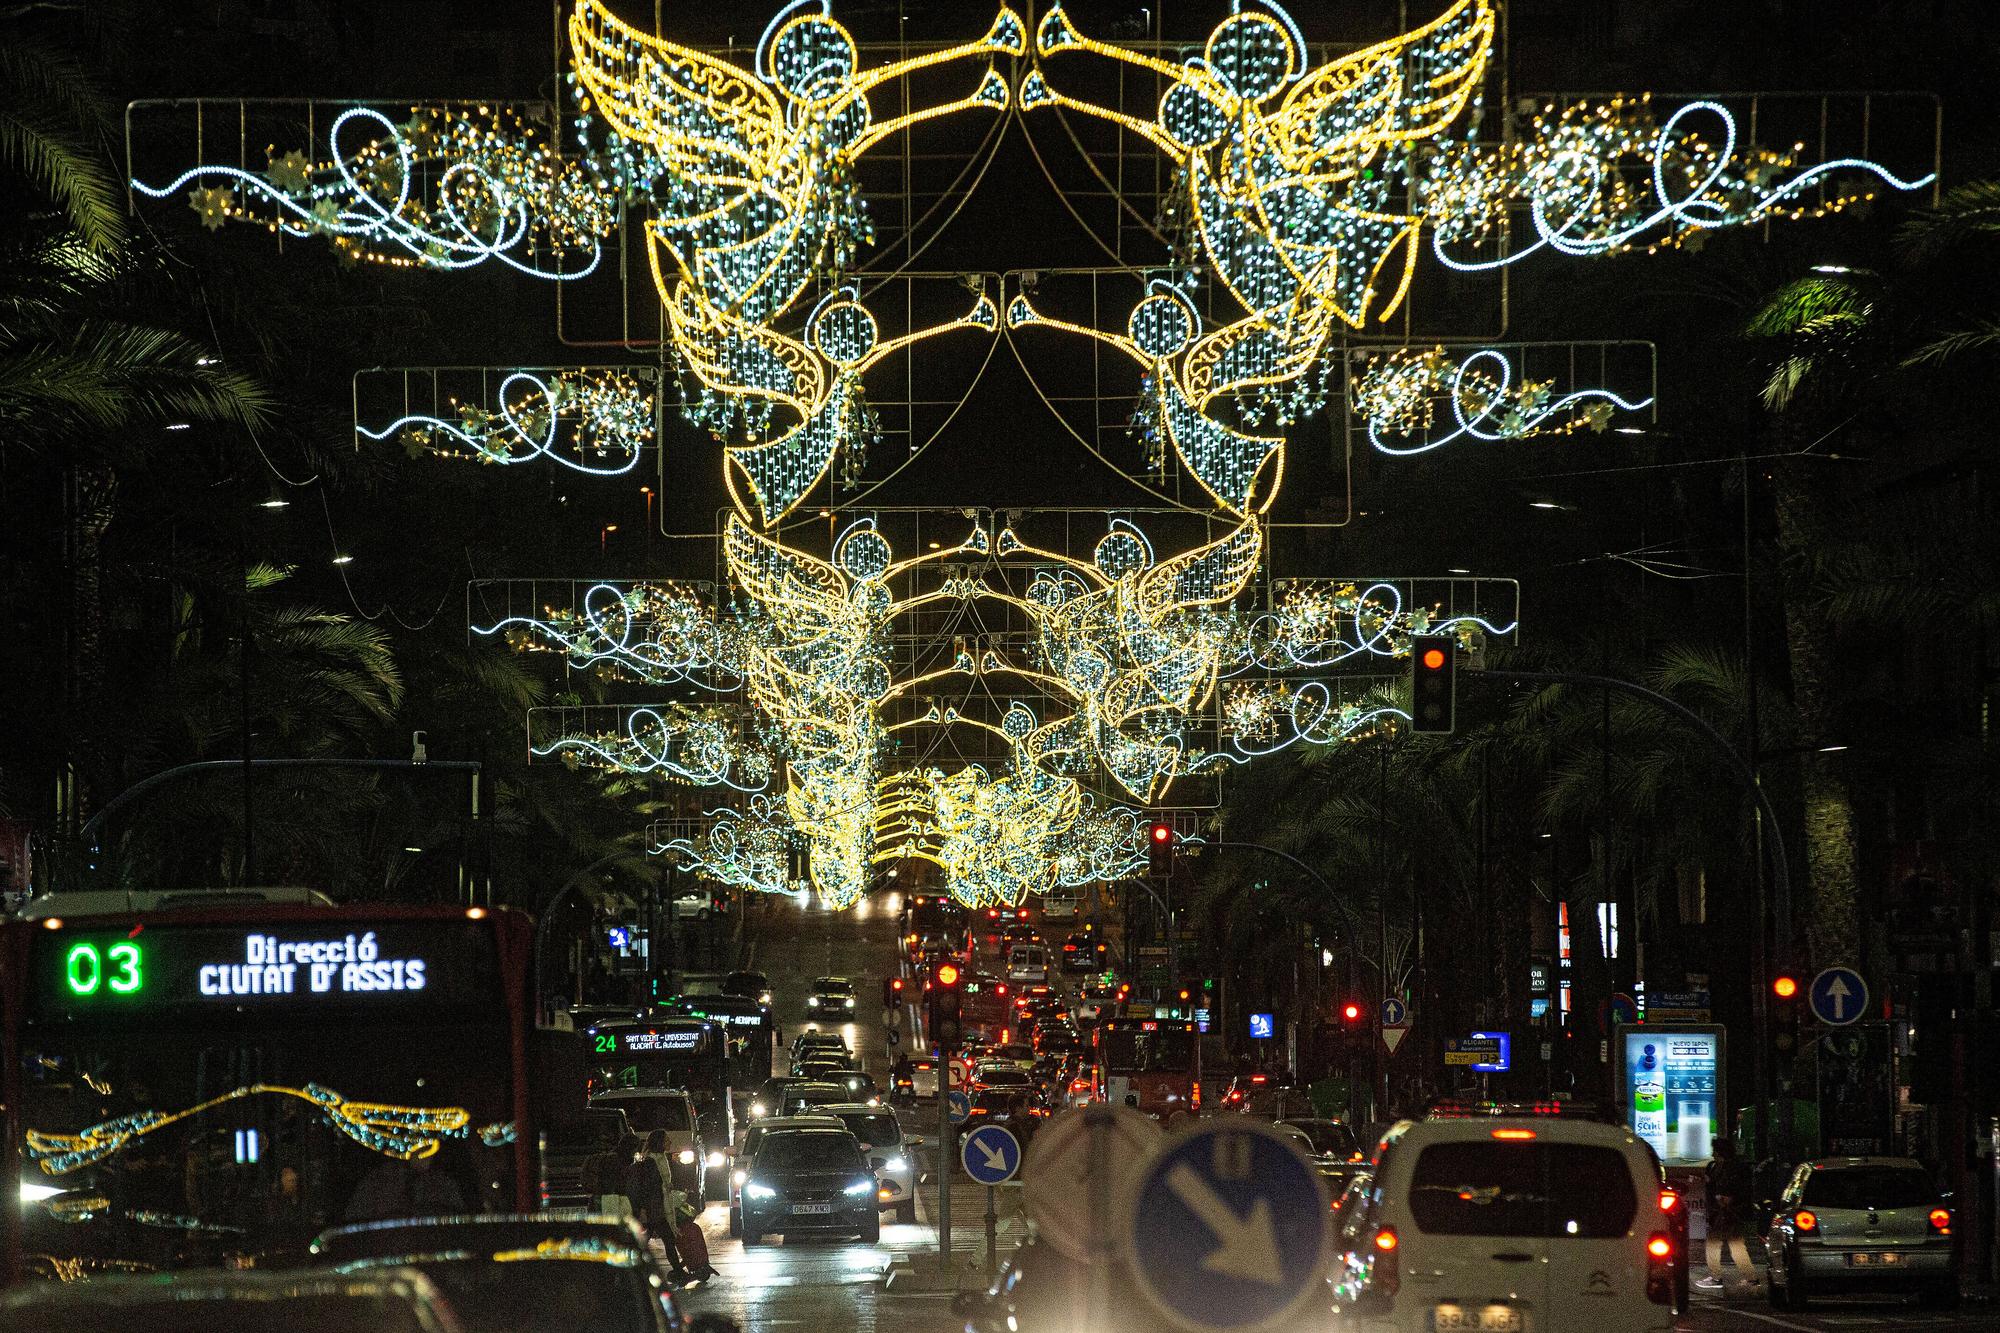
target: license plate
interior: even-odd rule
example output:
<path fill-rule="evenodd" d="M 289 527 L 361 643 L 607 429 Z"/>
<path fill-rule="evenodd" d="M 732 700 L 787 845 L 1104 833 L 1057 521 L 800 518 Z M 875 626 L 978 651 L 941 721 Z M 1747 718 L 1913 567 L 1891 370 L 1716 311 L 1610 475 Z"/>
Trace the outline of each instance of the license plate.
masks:
<path fill-rule="evenodd" d="M 1432 1321 L 1433 1333 L 1525 1333 L 1526 1321 L 1521 1311 L 1505 1305 L 1469 1306 L 1453 1304 L 1442 1304 L 1434 1307 Z"/>
<path fill-rule="evenodd" d="M 800 1203 L 792 1205 L 791 1212 L 796 1215 L 830 1215 L 832 1211 L 832 1203 Z"/>
<path fill-rule="evenodd" d="M 1903 1255 L 1893 1252 L 1855 1252 L 1848 1255 L 1849 1265 L 1857 1267 L 1892 1266 L 1901 1264 L 1904 1259 Z"/>

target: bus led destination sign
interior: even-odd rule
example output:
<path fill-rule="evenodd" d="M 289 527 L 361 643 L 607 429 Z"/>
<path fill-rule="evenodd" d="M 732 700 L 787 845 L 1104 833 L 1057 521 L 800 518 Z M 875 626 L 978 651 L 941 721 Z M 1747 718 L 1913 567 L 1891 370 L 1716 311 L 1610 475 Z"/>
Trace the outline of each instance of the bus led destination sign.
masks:
<path fill-rule="evenodd" d="M 332 939 L 288 940 L 274 935 L 250 934 L 243 939 L 242 961 L 199 964 L 196 978 L 200 994 L 209 997 L 289 995 L 308 990 L 313 993 L 371 991 L 419 991 L 425 987 L 426 960 L 420 957 L 383 959 L 374 931 Z"/>

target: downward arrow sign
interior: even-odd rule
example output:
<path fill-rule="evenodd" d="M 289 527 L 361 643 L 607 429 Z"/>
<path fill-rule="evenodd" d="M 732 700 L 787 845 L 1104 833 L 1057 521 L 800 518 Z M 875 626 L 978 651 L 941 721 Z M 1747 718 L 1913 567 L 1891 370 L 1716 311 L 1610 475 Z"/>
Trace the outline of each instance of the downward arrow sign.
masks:
<path fill-rule="evenodd" d="M 991 1146 L 982 1138 L 975 1145 L 983 1157 L 988 1169 L 996 1172 L 1005 1171 L 1007 1164 L 1007 1156 L 1005 1148 L 997 1145 Z"/>
<path fill-rule="evenodd" d="M 1221 1243 L 1202 1260 L 1202 1267 L 1234 1278 L 1274 1286 L 1283 1285 L 1283 1272 L 1268 1199 L 1257 1198 L 1246 1217 L 1240 1217 L 1191 1166 L 1179 1162 L 1168 1171 L 1165 1184 Z"/>

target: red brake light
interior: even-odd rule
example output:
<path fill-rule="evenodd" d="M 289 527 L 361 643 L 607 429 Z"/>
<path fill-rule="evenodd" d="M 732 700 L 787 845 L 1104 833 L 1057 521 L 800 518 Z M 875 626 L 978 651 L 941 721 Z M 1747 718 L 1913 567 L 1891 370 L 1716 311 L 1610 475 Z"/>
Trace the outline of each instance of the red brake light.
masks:
<path fill-rule="evenodd" d="M 1930 1225 L 1934 1230 L 1941 1234 L 1950 1234 L 1952 1218 L 1951 1210 L 1941 1207 L 1931 1209 L 1928 1216 Z"/>
<path fill-rule="evenodd" d="M 1261 1074 L 1253 1074 L 1251 1080 L 1252 1084 L 1264 1084 L 1267 1080 L 1267 1075 Z"/>
<path fill-rule="evenodd" d="M 1533 1140 L 1537 1137 L 1536 1130 L 1522 1128 L 1499 1128 L 1491 1131 L 1491 1137 L 1497 1140 L 1518 1141 Z"/>
<path fill-rule="evenodd" d="M 1377 1251 L 1385 1254 L 1392 1253 L 1398 1248 L 1399 1239 L 1393 1226 L 1382 1226 L 1376 1233 L 1373 1239 L 1373 1244 Z"/>
<path fill-rule="evenodd" d="M 1670 1305 L 1674 1302 L 1675 1288 L 1673 1256 L 1674 1250 L 1673 1241 L 1667 1233 L 1653 1232 L 1645 1243 L 1648 1259 L 1645 1291 L 1649 1302 L 1660 1305 Z"/>
<path fill-rule="evenodd" d="M 1671 1256 L 1672 1252 L 1671 1240 L 1665 1235 L 1656 1233 L 1647 1241 L 1647 1252 L 1653 1259 L 1665 1259 Z"/>
<path fill-rule="evenodd" d="M 1796 1229 L 1802 1232 L 1809 1233 L 1817 1231 L 1817 1219 L 1815 1214 L 1808 1210 L 1801 1209 L 1795 1213 L 1793 1219 Z"/>
<path fill-rule="evenodd" d="M 1670 1213 L 1677 1207 L 1679 1201 L 1677 1192 L 1670 1190 L 1664 1190 L 1660 1192 L 1658 1201 L 1660 1210 L 1664 1213 Z"/>

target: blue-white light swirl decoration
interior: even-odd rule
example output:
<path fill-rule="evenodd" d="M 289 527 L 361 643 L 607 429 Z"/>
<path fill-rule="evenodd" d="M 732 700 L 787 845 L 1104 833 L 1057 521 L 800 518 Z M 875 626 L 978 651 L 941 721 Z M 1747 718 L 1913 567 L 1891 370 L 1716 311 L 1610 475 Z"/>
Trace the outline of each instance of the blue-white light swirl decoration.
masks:
<path fill-rule="evenodd" d="M 1355 383 L 1355 404 L 1365 416 L 1369 441 L 1377 451 L 1394 456 L 1415 456 L 1465 438 L 1494 442 L 1586 428 L 1602 432 L 1614 412 L 1637 413 L 1652 407 L 1654 399 L 1629 400 L 1607 389 L 1589 388 L 1554 397 L 1546 384 L 1526 381 L 1516 387 L 1514 365 L 1504 352 L 1490 348 L 1475 350 L 1454 365 L 1441 348 L 1413 355 L 1396 354 L 1373 361 Z M 1433 438 L 1428 431 L 1435 418 L 1434 399 L 1447 403 L 1455 429 Z M 1420 435 L 1419 443 L 1398 446 L 1384 436 Z"/>
<path fill-rule="evenodd" d="M 275 159 L 263 175 L 224 164 L 199 164 L 158 188 L 134 179 L 132 189 L 158 199 L 195 186 L 191 204 L 211 228 L 227 220 L 249 221 L 293 237 L 325 236 L 355 255 L 401 265 L 457 271 L 492 260 L 534 277 L 570 281 L 593 273 L 601 260 L 601 240 L 617 221 L 617 194 L 584 165 L 560 157 L 521 122 L 509 126 L 488 109 L 493 126 L 479 125 L 457 111 L 417 108 L 402 126 L 372 107 L 350 107 L 335 118 L 328 131 L 329 164 L 315 167 L 296 151 Z M 366 142 L 350 148 L 342 136 L 368 132 Z M 560 261 L 571 255 L 583 255 L 581 266 L 565 269 Z"/>
<path fill-rule="evenodd" d="M 378 431 L 357 424 L 357 433 L 378 442 L 404 433 L 421 446 L 446 455 L 460 449 L 485 462 L 507 465 L 528 463 L 542 457 L 588 476 L 617 476 L 635 469 L 655 434 L 654 398 L 639 379 L 621 372 L 599 373 L 561 371 L 543 375 L 517 370 L 500 382 L 496 411 L 469 404 L 460 407 L 457 421 L 426 414 L 403 415 Z"/>
<path fill-rule="evenodd" d="M 581 765 L 628 773 L 653 774 L 693 786 L 731 788 L 745 793 L 763 791 L 770 783 L 773 765 L 767 753 L 743 740 L 737 729 L 721 718 L 684 710 L 637 707 L 625 714 L 618 731 L 572 732 L 542 744 L 530 743 L 530 754 L 537 758 L 555 756 Z"/>
<path fill-rule="evenodd" d="M 572 607 L 546 610 L 542 615 L 510 615 L 491 624 L 471 626 L 473 634 L 502 637 L 517 650 L 561 652 L 576 669 L 604 668 L 652 685 L 687 684 L 722 694 L 740 689 L 746 667 L 746 645 L 742 630 L 693 590 L 673 583 L 599 584 L 590 585 Z"/>
<path fill-rule="evenodd" d="M 706 831 L 659 840 L 647 848 L 649 854 L 671 856 L 683 867 L 709 881 L 758 892 L 789 894 L 795 891 L 789 874 L 796 837 L 782 804 L 770 795 L 751 796 L 747 809 L 724 808 L 703 813 L 711 823 Z"/>
<path fill-rule="evenodd" d="M 1216 756 L 1240 765 L 1300 743 L 1322 745 L 1358 735 L 1382 722 L 1408 722 L 1411 714 L 1391 704 L 1375 702 L 1338 702 L 1331 684 L 1315 679 L 1298 682 L 1243 684 L 1233 687 L 1224 705 L 1223 728 L 1231 749 Z"/>
<path fill-rule="evenodd" d="M 1424 171 L 1425 203 L 1434 225 L 1432 249 L 1439 262 L 1464 273 L 1497 269 L 1545 249 L 1578 258 L 1608 254 L 1643 244 L 1650 233 L 1663 245 L 1692 233 L 1751 224 L 1792 209 L 1830 212 L 1873 197 L 1872 187 L 1813 207 L 1797 204 L 1800 193 L 1839 173 L 1871 178 L 1884 187 L 1906 193 L 1932 184 L 1933 173 L 1905 181 L 1877 162 L 1849 157 L 1812 165 L 1775 184 L 1767 182 L 1797 167 L 1792 156 L 1749 147 L 1738 160 L 1739 129 L 1730 110 L 1714 100 L 1690 101 L 1655 129 L 1648 98 L 1618 98 L 1593 107 L 1548 108 L 1519 145 L 1493 149 L 1463 142 L 1434 152 Z M 1454 247 L 1494 240 L 1511 205 L 1525 203 L 1535 239 L 1496 258 L 1472 259 L 1454 253 Z M 1685 123 L 1697 114 L 1714 116 L 1721 132 L 1713 142 Z M 1626 175 L 1642 165 L 1651 189 L 1637 189 Z"/>
<path fill-rule="evenodd" d="M 1225 663 L 1219 675 L 1229 679 L 1253 672 L 1286 672 L 1328 669 L 1359 659 L 1395 659 L 1407 656 L 1412 635 L 1470 635 L 1476 631 L 1495 638 L 1505 638 L 1517 631 L 1517 623 L 1500 624 L 1477 614 L 1441 616 L 1424 607 L 1406 609 L 1404 592 L 1396 583 L 1381 581 L 1368 584 L 1293 587 L 1284 594 L 1276 608 L 1249 619 L 1236 645 L 1236 655 Z"/>

